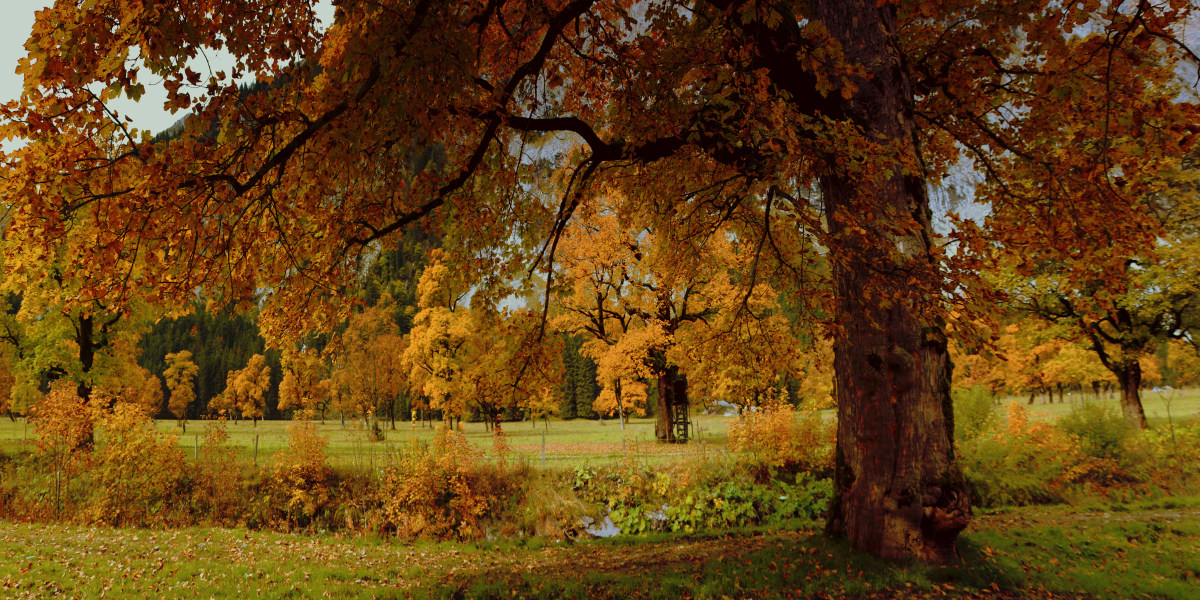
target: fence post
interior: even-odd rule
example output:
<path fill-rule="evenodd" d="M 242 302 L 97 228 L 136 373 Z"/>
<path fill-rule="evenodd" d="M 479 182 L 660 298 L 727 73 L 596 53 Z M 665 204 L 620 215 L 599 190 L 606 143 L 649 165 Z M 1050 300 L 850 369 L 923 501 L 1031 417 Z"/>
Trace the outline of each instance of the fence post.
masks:
<path fill-rule="evenodd" d="M 545 467 L 546 463 L 546 433 L 543 429 L 542 442 L 542 466 Z"/>
<path fill-rule="evenodd" d="M 198 433 L 194 435 L 194 459 L 198 460 Z"/>
<path fill-rule="evenodd" d="M 256 432 L 254 439 L 254 465 L 257 466 L 257 460 L 259 440 L 259 436 Z"/>

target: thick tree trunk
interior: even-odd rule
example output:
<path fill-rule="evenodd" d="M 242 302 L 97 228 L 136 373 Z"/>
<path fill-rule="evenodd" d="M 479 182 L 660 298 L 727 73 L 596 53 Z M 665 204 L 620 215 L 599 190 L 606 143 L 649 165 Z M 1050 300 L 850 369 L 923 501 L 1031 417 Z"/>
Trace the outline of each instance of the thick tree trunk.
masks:
<path fill-rule="evenodd" d="M 674 394 L 674 383 L 677 376 L 678 368 L 673 366 L 662 370 L 657 378 L 657 390 L 658 394 L 655 429 L 656 437 L 659 442 L 672 443 L 676 441 L 672 418 L 674 414 L 675 401 Z"/>
<path fill-rule="evenodd" d="M 1121 390 L 1121 408 L 1126 422 L 1129 427 L 1140 430 L 1144 429 L 1148 426 L 1140 398 L 1140 391 L 1142 376 L 1140 364 L 1137 359 L 1132 359 L 1118 365 L 1114 372 L 1117 377 Z"/>
<path fill-rule="evenodd" d="M 939 322 L 925 317 L 938 292 L 921 292 L 908 283 L 910 277 L 936 289 L 940 276 L 932 253 L 931 217 L 914 139 L 910 87 L 895 46 L 895 6 L 871 0 L 813 0 L 813 14 L 842 45 L 848 63 L 865 68 L 870 77 L 856 79 L 857 91 L 842 106 L 844 116 L 862 128 L 865 138 L 841 142 L 848 144 L 885 143 L 897 151 L 901 164 L 865 164 L 854 174 L 834 165 L 820 183 L 833 242 L 831 253 L 838 325 L 835 334 L 835 372 L 839 416 L 834 495 L 827 530 L 847 537 L 854 548 L 884 557 L 945 563 L 957 559 L 956 538 L 969 521 L 970 507 L 952 444 L 953 423 L 947 341 Z"/>

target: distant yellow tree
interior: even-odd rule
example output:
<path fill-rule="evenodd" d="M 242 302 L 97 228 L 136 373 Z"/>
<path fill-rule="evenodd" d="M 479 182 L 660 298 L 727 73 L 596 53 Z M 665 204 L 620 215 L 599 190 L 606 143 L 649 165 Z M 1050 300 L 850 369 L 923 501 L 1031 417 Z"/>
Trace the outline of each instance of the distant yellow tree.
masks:
<path fill-rule="evenodd" d="M 182 429 L 186 432 L 187 412 L 188 408 L 196 398 L 194 382 L 199 368 L 192 362 L 192 352 L 184 350 L 179 352 L 167 354 L 165 358 L 168 368 L 163 372 L 169 392 L 168 407 L 171 413 L 177 418 Z"/>
<path fill-rule="evenodd" d="M 642 381 L 653 381 L 657 440 L 677 442 L 676 421 L 690 409 L 689 388 L 700 398 L 725 400 L 743 405 L 755 403 L 773 392 L 781 377 L 801 378 L 805 349 L 779 304 L 779 294 L 770 284 L 757 254 L 741 246 L 732 231 L 716 230 L 707 234 L 703 245 L 679 244 L 677 231 L 639 226 L 620 210 L 622 195 L 612 191 L 581 207 L 565 229 L 556 257 L 558 261 L 555 328 L 589 337 L 579 351 L 597 363 L 597 383 L 603 388 L 594 406 L 598 412 L 618 414 L 624 427 L 625 415 L 642 412 L 649 395 Z"/>
<path fill-rule="evenodd" d="M 413 327 L 401 352 L 403 371 L 407 372 L 412 390 L 427 398 L 431 408 L 442 411 L 444 418 L 464 417 L 471 411 L 479 411 L 493 428 L 499 426 L 502 414 L 509 410 L 524 410 L 537 401 L 546 386 L 557 387 L 562 372 L 560 341 L 540 336 L 542 324 L 540 312 L 527 309 L 502 309 L 475 296 L 470 307 L 460 304 L 462 286 L 448 265 L 453 257 L 434 250 L 418 284 L 418 308 Z"/>
<path fill-rule="evenodd" d="M 281 411 L 292 409 L 319 413 L 323 422 L 325 410 L 329 403 L 329 380 L 324 378 L 327 371 L 326 365 L 315 352 L 286 352 L 283 358 L 284 372 L 279 391 L 279 407 Z"/>
<path fill-rule="evenodd" d="M 142 385 L 137 394 L 136 404 L 142 408 L 148 416 L 154 416 L 162 407 L 164 396 L 162 388 L 162 380 L 151 373 L 147 372 Z"/>
<path fill-rule="evenodd" d="M 396 400 L 406 391 L 407 381 L 401 359 L 405 346 L 405 338 L 400 336 L 392 316 L 392 299 L 385 294 L 378 304 L 352 316 L 346 330 L 340 338 L 340 350 L 336 355 L 331 379 L 336 403 L 340 411 L 361 418 L 364 426 L 376 437 L 382 434 L 376 418 L 382 413 L 387 415 L 394 429 Z"/>
<path fill-rule="evenodd" d="M 247 366 L 239 370 L 231 370 L 227 375 L 226 388 L 222 394 L 221 408 L 232 411 L 241 418 L 253 419 L 255 423 L 265 414 L 265 394 L 270 386 L 271 370 L 262 354 L 254 354 L 249 360 Z"/>
<path fill-rule="evenodd" d="M 1184 342 L 1177 340 L 1172 340 L 1168 345 L 1165 365 L 1164 363 L 1160 369 L 1164 374 L 1169 372 L 1172 376 L 1172 384 L 1176 387 L 1194 386 L 1200 383 L 1200 355 L 1195 348 Z"/>

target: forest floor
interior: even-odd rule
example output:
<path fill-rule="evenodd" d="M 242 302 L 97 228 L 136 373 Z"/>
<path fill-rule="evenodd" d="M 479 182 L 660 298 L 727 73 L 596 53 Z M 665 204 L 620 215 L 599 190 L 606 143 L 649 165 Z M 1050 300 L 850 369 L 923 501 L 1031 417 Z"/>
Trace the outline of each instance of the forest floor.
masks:
<path fill-rule="evenodd" d="M 891 563 L 850 552 L 844 543 L 821 536 L 818 523 L 798 522 L 787 528 L 556 542 L 538 539 L 502 542 L 411 544 L 370 536 L 295 535 L 233 529 L 144 530 L 0 523 L 0 597 L 11 598 L 223 598 L 672 598 L 968 598 L 972 599 L 1137 598 L 1194 599 L 1200 586 L 1200 496 L 1133 505 L 1029 507 L 979 514 L 960 542 L 963 564 L 944 568 Z"/>

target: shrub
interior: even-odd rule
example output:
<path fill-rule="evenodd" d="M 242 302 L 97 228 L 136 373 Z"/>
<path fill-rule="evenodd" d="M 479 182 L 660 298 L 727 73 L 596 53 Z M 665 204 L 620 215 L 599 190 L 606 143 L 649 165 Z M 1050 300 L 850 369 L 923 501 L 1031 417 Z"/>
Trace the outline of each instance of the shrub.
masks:
<path fill-rule="evenodd" d="M 1056 502 L 1063 499 L 1064 486 L 1072 476 L 1071 469 L 1080 462 L 1081 454 L 1075 440 L 1060 430 L 1048 424 L 1030 424 L 1024 407 L 1016 403 L 1008 405 L 1007 417 L 1003 426 L 991 428 L 969 442 L 959 444 L 959 456 L 975 503 L 986 506 Z"/>
<path fill-rule="evenodd" d="M 89 504 L 84 520 L 115 525 L 146 525 L 163 519 L 171 507 L 187 496 L 183 491 L 186 479 L 183 453 L 174 439 L 159 434 L 141 406 L 119 400 L 110 412 L 100 421 L 99 438 L 88 474 L 90 481 Z"/>
<path fill-rule="evenodd" d="M 1184 424 L 1172 427 L 1148 430 L 1127 440 L 1125 450 L 1130 467 L 1142 481 L 1158 490 L 1187 493 L 1196 493 L 1200 487 L 1200 418 L 1195 418 Z"/>
<path fill-rule="evenodd" d="M 325 448 L 328 440 L 318 434 L 313 422 L 303 419 L 289 424 L 288 450 L 278 455 L 267 483 L 268 492 L 272 500 L 272 505 L 279 513 L 273 515 L 274 526 L 289 530 L 298 527 L 310 527 L 335 506 L 335 488 L 337 484 L 334 472 L 327 466 Z"/>
<path fill-rule="evenodd" d="M 511 447 L 506 435 L 498 425 L 493 429 L 492 438 L 493 453 L 500 462 L 504 464 L 511 452 Z"/>
<path fill-rule="evenodd" d="M 242 508 L 247 502 L 244 491 L 247 478 L 239 461 L 236 449 L 229 445 L 225 419 L 209 421 L 193 475 L 193 508 L 198 516 L 223 525 L 234 525 L 236 518 L 243 514 Z"/>
<path fill-rule="evenodd" d="M 832 485 L 829 479 L 816 479 L 802 475 L 794 485 L 777 480 L 766 486 L 742 480 L 727 480 L 713 486 L 690 489 L 672 504 L 644 504 L 616 507 L 608 514 L 614 524 L 625 534 L 639 534 L 654 530 L 666 530 L 692 532 L 704 528 L 724 528 L 776 523 L 791 518 L 814 519 L 822 515 L 832 495 Z"/>
<path fill-rule="evenodd" d="M 1122 444 L 1129 436 L 1123 417 L 1109 406 L 1096 403 L 1085 403 L 1076 407 L 1058 421 L 1058 427 L 1069 434 L 1076 436 L 1080 443 L 1080 449 L 1089 456 L 1100 458 L 1115 458 L 1119 455 Z"/>
<path fill-rule="evenodd" d="M 584 502 L 571 486 L 573 475 L 550 471 L 530 471 L 521 474 L 520 478 L 524 488 L 519 496 L 514 496 L 507 509 L 511 510 L 511 520 L 505 518 L 497 529 L 497 533 L 504 536 L 527 535 L 558 539 L 579 537 L 584 529 L 581 519 L 594 512 L 593 507 Z"/>
<path fill-rule="evenodd" d="M 46 499 L 52 503 L 52 511 L 57 516 L 67 507 L 71 481 L 74 475 L 85 470 L 90 456 L 87 451 L 90 446 L 97 412 L 89 409 L 78 396 L 75 388 L 66 381 L 54 383 L 49 393 L 32 408 L 30 420 L 33 424 L 36 437 L 35 445 L 39 464 L 37 470 L 45 473 L 51 498 Z"/>
<path fill-rule="evenodd" d="M 757 482 L 748 475 L 749 465 L 718 459 L 656 465 L 653 469 L 633 461 L 612 467 L 577 466 L 571 478 L 573 490 L 581 497 L 589 501 L 603 503 L 609 510 L 608 516 L 623 533 L 634 534 L 665 530 L 681 531 L 773 523 L 790 518 L 817 518 L 823 513 L 832 494 L 832 482 L 803 473 L 796 475 L 794 484 L 778 476 L 766 482 Z"/>
<path fill-rule="evenodd" d="M 380 484 L 380 502 L 385 524 L 402 537 L 436 539 L 473 539 L 482 536 L 482 521 L 502 505 L 503 499 L 513 494 L 517 487 L 504 468 L 484 464 L 480 453 L 469 444 L 463 434 L 440 425 L 430 448 L 415 446 L 400 458 L 397 464 L 385 471 Z"/>
<path fill-rule="evenodd" d="M 952 394 L 954 414 L 954 428 L 955 440 L 961 442 L 969 442 L 978 438 L 982 433 L 995 425 L 999 421 L 993 395 L 988 388 L 978 385 L 963 389 L 955 389 Z"/>
<path fill-rule="evenodd" d="M 728 434 L 729 448 L 740 453 L 743 460 L 758 481 L 768 480 L 772 471 L 781 471 L 794 474 L 802 472 L 826 474 L 832 471 L 835 427 L 830 423 L 826 423 L 817 412 L 799 413 L 787 403 L 775 402 L 759 410 L 745 413 L 729 426 Z"/>

